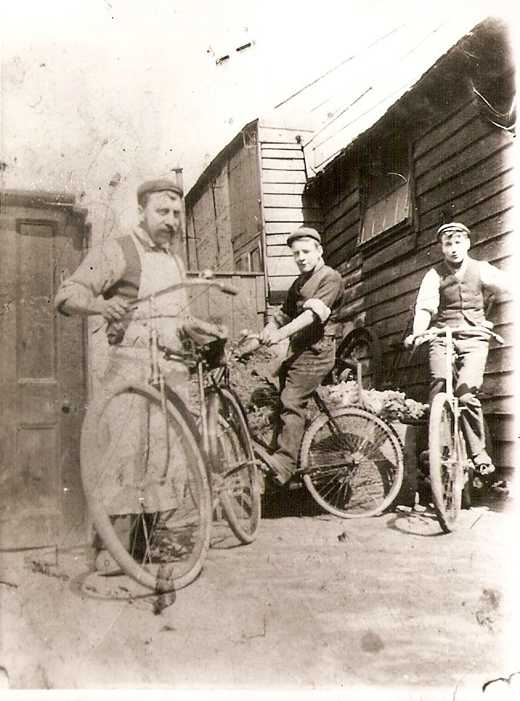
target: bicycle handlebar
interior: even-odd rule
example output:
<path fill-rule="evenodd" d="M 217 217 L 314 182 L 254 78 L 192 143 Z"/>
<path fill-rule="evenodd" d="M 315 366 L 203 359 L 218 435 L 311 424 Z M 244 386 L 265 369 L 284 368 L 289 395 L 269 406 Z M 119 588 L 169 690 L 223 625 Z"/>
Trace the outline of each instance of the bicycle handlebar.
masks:
<path fill-rule="evenodd" d="M 219 282 L 213 279 L 204 279 L 198 278 L 193 280 L 186 280 L 180 283 L 176 283 L 153 293 L 140 297 L 135 300 L 135 303 L 143 301 L 180 289 L 188 287 L 204 286 L 211 287 L 218 287 L 223 293 L 231 295 L 238 295 L 238 289 L 225 283 Z"/>
<path fill-rule="evenodd" d="M 462 326 L 458 327 L 452 327 L 432 328 L 420 334 L 412 335 L 413 340 L 420 340 L 420 344 L 428 341 L 435 337 L 446 335 L 449 330 L 453 336 L 459 335 L 464 335 L 474 337 L 482 336 L 483 334 L 495 339 L 499 343 L 502 345 L 505 343 L 504 339 L 489 328 L 482 326 L 477 326 L 469 327 Z"/>

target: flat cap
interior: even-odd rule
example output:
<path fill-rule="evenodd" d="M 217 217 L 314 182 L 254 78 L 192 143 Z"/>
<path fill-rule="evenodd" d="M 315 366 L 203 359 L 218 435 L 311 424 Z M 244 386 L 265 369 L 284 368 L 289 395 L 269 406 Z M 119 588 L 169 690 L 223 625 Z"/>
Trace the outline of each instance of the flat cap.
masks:
<path fill-rule="evenodd" d="M 470 229 L 462 223 L 458 222 L 451 222 L 440 226 L 437 232 L 437 240 L 439 241 L 443 234 L 452 233 L 458 232 L 463 233 L 470 237 Z"/>
<path fill-rule="evenodd" d="M 290 234 L 287 239 L 287 245 L 290 246 L 296 240 L 303 238 L 310 238 L 321 244 L 321 237 L 317 230 L 314 229 L 314 228 L 302 226 Z"/>
<path fill-rule="evenodd" d="M 140 185 L 137 191 L 137 199 L 140 200 L 142 196 L 149 193 L 169 191 L 174 193 L 182 197 L 183 195 L 183 191 L 182 187 L 173 181 L 168 179 L 158 179 L 154 180 L 148 181 Z"/>

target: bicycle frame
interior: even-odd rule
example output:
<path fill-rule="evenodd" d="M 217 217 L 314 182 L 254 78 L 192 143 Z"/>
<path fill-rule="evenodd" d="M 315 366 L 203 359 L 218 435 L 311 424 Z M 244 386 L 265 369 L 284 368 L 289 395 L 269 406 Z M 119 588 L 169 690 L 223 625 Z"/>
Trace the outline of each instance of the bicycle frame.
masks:
<path fill-rule="evenodd" d="M 473 327 L 446 327 L 432 329 L 414 338 L 422 342 L 442 336 L 445 336 L 445 390 L 436 394 L 431 402 L 429 424 L 429 452 L 430 480 L 435 510 L 442 529 L 446 533 L 453 530 L 462 504 L 462 494 L 467 482 L 471 485 L 471 467 L 467 456 L 466 443 L 461 424 L 461 406 L 454 390 L 454 369 L 455 353 L 454 338 L 457 334 L 482 338 L 486 336 L 503 343 L 503 339 L 488 328 L 481 326 Z M 470 503 L 469 489 L 466 494 L 466 505 Z"/>

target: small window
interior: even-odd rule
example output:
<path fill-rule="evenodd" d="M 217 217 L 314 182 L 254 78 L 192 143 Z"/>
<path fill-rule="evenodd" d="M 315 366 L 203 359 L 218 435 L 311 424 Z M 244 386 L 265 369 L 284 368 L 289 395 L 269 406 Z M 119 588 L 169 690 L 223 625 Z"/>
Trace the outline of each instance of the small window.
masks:
<path fill-rule="evenodd" d="M 263 272 L 261 245 L 259 241 L 255 248 L 239 257 L 236 262 L 236 270 L 242 272 Z"/>
<path fill-rule="evenodd" d="M 365 186 L 365 206 L 360 237 L 360 243 L 365 243 L 403 223 L 407 223 L 410 217 L 411 210 L 410 191 L 410 164 L 408 142 L 396 134 L 379 141 L 368 143 L 367 156 L 364 176 Z"/>

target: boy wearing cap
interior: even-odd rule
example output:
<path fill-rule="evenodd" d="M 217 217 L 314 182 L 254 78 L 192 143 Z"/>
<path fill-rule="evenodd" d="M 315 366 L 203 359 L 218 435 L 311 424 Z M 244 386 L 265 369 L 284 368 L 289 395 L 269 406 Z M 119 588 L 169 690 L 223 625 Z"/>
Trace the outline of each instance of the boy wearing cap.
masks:
<path fill-rule="evenodd" d="M 282 365 L 280 376 L 279 426 L 274 439 L 276 450 L 270 461 L 277 473 L 275 480 L 280 484 L 285 484 L 295 471 L 304 428 L 306 407 L 311 396 L 333 367 L 335 360 L 335 340 L 338 317 L 343 298 L 344 287 L 340 274 L 324 264 L 320 233 L 309 227 L 301 227 L 288 237 L 287 242 L 301 273 L 291 286 L 284 304 L 262 331 L 260 339 L 268 347 L 289 337 L 290 341 L 288 356 Z"/>
<path fill-rule="evenodd" d="M 414 336 L 422 334 L 432 327 L 493 326 L 485 319 L 484 304 L 486 294 L 511 291 L 511 284 L 508 275 L 489 263 L 472 259 L 468 253 L 471 245 L 469 228 L 459 222 L 452 222 L 439 227 L 436 237 L 441 247 L 443 261 L 427 272 L 421 284 L 416 303 L 412 334 L 405 339 L 405 345 L 409 346 L 414 343 Z M 458 362 L 458 372 L 455 392 L 460 402 L 466 409 L 462 414 L 463 427 L 469 452 L 477 470 L 482 474 L 491 474 L 495 469 L 486 450 L 482 409 L 476 393 L 482 385 L 487 357 L 489 341 L 483 338 L 462 338 L 453 339 Z M 429 341 L 429 361 L 432 378 L 430 389 L 430 405 L 434 395 L 443 390 L 445 382 L 445 340 L 439 336 Z"/>

